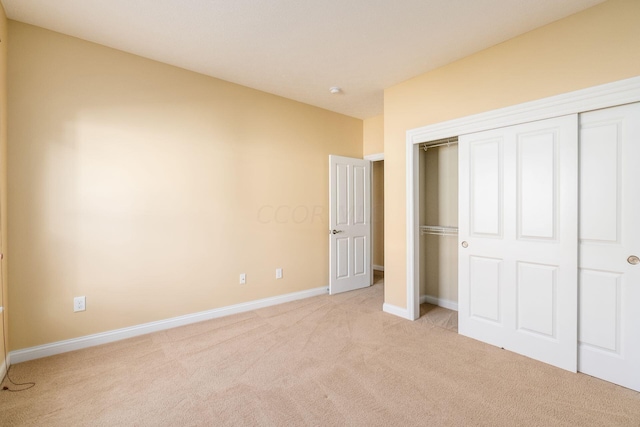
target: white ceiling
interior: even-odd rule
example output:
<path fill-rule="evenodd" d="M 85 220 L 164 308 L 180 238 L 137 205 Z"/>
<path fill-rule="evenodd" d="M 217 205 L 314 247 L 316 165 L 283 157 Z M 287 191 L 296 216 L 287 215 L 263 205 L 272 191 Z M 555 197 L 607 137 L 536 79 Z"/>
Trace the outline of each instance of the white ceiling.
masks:
<path fill-rule="evenodd" d="M 1 0 L 9 18 L 42 27 L 152 59 L 358 118 L 367 118 L 383 113 L 383 89 L 599 3 L 604 0 L 99 0 Z M 343 93 L 331 96 L 328 89 L 333 86 L 342 87 Z"/>

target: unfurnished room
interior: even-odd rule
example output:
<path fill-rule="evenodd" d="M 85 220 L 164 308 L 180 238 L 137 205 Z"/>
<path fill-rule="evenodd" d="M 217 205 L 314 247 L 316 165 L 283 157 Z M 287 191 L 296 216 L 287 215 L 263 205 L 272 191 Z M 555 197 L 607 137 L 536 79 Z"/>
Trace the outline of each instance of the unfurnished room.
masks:
<path fill-rule="evenodd" d="M 0 426 L 393 426 L 640 426 L 640 0 L 352 0 L 182 0 L 0 0 L 0 378 Z"/>

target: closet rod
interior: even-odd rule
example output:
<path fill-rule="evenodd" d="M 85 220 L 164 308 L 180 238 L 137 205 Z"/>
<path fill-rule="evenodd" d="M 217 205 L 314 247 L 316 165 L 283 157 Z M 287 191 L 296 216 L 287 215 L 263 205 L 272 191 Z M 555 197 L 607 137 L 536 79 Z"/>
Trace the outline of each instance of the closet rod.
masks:
<path fill-rule="evenodd" d="M 430 148 L 434 148 L 444 146 L 449 146 L 452 144 L 457 144 L 458 142 L 458 138 L 456 137 L 452 137 L 448 138 L 426 142 L 422 144 L 422 148 L 426 151 Z"/>
<path fill-rule="evenodd" d="M 421 235 L 427 234 L 443 236 L 454 236 L 458 235 L 458 227 L 444 226 L 438 226 L 424 225 L 420 227 Z"/>

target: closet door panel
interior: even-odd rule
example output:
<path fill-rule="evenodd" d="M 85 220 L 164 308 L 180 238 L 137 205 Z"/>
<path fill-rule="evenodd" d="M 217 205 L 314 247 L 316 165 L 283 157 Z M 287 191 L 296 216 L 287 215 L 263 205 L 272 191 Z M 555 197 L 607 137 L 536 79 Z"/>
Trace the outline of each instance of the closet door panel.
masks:
<path fill-rule="evenodd" d="M 619 343 L 620 339 L 621 307 L 622 302 L 621 293 L 622 274 L 618 273 L 582 269 L 580 275 L 580 293 L 579 340 L 581 347 L 591 347 L 592 350 L 610 352 L 620 357 Z"/>
<path fill-rule="evenodd" d="M 519 239 L 552 239 L 556 239 L 557 202 L 557 176 L 556 172 L 557 156 L 557 133 L 553 130 L 547 130 L 542 132 L 525 133 L 517 135 L 517 168 L 518 172 L 517 181 L 518 216 L 517 221 Z"/>
<path fill-rule="evenodd" d="M 535 334 L 552 339 L 556 339 L 557 323 L 557 268 L 553 266 L 517 262 L 517 329 L 521 332 Z"/>
<path fill-rule="evenodd" d="M 621 163 L 621 120 L 614 120 L 590 126 L 587 121 L 581 132 L 580 151 L 580 185 L 581 189 L 580 206 L 580 241 L 604 244 L 619 244 L 619 223 L 622 215 L 620 195 Z"/>
<path fill-rule="evenodd" d="M 579 371 L 640 391 L 640 265 L 640 158 L 640 103 L 583 113 L 580 119 L 580 163 L 581 167 L 580 206 L 580 296 Z"/>
<path fill-rule="evenodd" d="M 574 372 L 577 366 L 577 254 L 577 133 L 578 129 L 577 116 L 572 115 L 459 137 L 460 162 L 459 263 L 459 333 L 466 335 Z M 493 274 L 476 274 L 481 259 L 500 259 L 500 268 Z M 489 205 L 494 209 L 489 217 L 495 222 L 474 221 L 480 212 L 487 214 Z M 487 226 L 479 233 L 476 224 L 491 224 L 492 228 Z M 479 201 L 486 193 L 488 201 Z"/>
<path fill-rule="evenodd" d="M 502 317 L 500 300 L 501 298 L 501 268 L 502 260 L 500 259 L 472 256 L 470 259 L 470 274 L 468 279 L 470 300 L 469 303 L 469 315 L 472 317 L 500 324 Z"/>
<path fill-rule="evenodd" d="M 500 137 L 483 141 L 479 141 L 471 146 L 471 153 L 469 160 L 471 196 L 470 203 L 470 213 L 471 234 L 496 237 L 501 237 L 502 233 L 502 141 Z"/>

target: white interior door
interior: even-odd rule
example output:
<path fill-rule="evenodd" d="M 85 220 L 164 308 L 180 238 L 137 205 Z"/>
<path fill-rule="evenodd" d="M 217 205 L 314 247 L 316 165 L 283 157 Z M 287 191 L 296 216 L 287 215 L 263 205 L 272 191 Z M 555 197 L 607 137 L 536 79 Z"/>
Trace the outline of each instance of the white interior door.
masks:
<path fill-rule="evenodd" d="M 573 115 L 462 136 L 459 140 L 459 333 L 574 372 L 577 367 L 577 207 L 578 154 L 577 149 L 578 129 L 577 116 Z"/>
<path fill-rule="evenodd" d="M 579 371 L 640 391 L 640 263 L 634 256 L 640 257 L 640 143 L 640 103 L 581 114 L 580 121 L 580 269 L 579 302 Z"/>
<path fill-rule="evenodd" d="M 371 170 L 370 161 L 366 160 L 336 156 L 329 156 L 330 170 L 330 294 L 344 292 L 369 286 L 371 282 L 371 215 L 370 208 L 371 186 Z"/>

